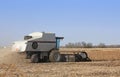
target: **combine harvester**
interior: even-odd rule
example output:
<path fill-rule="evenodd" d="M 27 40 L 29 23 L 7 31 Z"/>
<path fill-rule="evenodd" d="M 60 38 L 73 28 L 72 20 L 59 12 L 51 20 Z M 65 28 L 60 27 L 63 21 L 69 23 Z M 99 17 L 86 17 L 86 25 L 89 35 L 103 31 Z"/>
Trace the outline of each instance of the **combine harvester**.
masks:
<path fill-rule="evenodd" d="M 55 33 L 51 33 L 39 32 L 35 32 L 30 34 L 26 36 L 25 36 L 23 41 L 20 41 L 14 42 L 12 49 L 14 51 L 21 52 L 25 52 L 26 54 L 26 59 L 31 59 L 32 64 L 33 63 L 44 62 L 68 62 L 75 61 L 73 62 L 85 61 L 89 60 L 89 59 L 86 52 L 82 52 L 82 51 L 76 54 L 75 53 L 73 54 L 60 54 L 59 50 L 60 44 L 60 40 L 64 39 L 64 37 L 56 37 Z"/>

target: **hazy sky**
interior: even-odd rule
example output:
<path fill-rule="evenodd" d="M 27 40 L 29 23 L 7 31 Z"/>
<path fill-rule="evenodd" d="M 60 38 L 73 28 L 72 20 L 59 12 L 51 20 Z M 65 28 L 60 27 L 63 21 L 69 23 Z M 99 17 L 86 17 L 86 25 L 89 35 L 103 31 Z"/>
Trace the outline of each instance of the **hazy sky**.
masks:
<path fill-rule="evenodd" d="M 23 39 L 23 36 L 29 33 L 34 32 L 39 32 L 43 31 L 48 32 L 53 32 L 57 34 L 59 36 L 64 36 L 65 38 L 63 42 L 61 43 L 64 44 L 70 42 L 77 42 L 82 41 L 91 42 L 95 44 L 97 44 L 101 42 L 108 44 L 120 44 L 120 0 L 0 0 L 0 45 L 6 45 L 11 43 L 16 40 L 20 40 Z"/>

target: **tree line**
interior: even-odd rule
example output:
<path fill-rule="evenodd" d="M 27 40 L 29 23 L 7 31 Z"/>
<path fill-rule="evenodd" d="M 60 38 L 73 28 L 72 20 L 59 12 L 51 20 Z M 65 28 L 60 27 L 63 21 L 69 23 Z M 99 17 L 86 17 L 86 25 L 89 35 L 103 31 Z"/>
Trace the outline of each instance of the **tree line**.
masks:
<path fill-rule="evenodd" d="M 97 45 L 93 45 L 93 43 L 88 43 L 83 41 L 83 42 L 70 43 L 66 44 L 64 44 L 66 45 L 62 47 L 71 48 L 120 48 L 120 45 L 107 45 L 104 43 L 100 43 Z"/>

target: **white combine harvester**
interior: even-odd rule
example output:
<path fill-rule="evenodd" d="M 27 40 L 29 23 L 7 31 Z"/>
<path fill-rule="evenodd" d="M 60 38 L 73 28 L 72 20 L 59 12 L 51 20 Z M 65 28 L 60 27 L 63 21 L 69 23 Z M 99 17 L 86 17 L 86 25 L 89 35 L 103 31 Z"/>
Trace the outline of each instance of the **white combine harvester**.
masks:
<path fill-rule="evenodd" d="M 70 58 L 72 56 L 74 57 L 74 61 L 81 61 L 88 60 L 88 57 L 86 52 L 82 52 L 75 54 L 60 54 L 59 50 L 60 44 L 60 40 L 65 38 L 61 37 L 56 37 L 55 33 L 51 33 L 39 32 L 35 32 L 30 34 L 26 36 L 25 36 L 23 41 L 18 41 L 14 42 L 13 47 L 12 45 L 12 50 L 15 51 L 20 52 L 24 52 L 26 53 L 26 57 L 27 59 L 31 59 L 31 62 L 36 63 L 41 62 L 39 61 L 43 61 L 47 62 L 45 61 L 55 62 L 64 61 L 62 62 L 71 61 Z"/>

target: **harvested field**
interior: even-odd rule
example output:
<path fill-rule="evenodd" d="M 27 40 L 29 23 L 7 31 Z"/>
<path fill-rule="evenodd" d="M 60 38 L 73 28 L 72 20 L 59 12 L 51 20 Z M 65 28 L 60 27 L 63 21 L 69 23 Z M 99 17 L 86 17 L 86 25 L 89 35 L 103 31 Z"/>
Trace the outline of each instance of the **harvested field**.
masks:
<path fill-rule="evenodd" d="M 25 56 L 26 55 L 15 52 L 10 51 L 10 49 L 8 48 L 4 49 L 0 49 L 1 54 L 0 55 L 0 77 L 120 77 L 120 49 L 118 48 L 108 48 L 100 49 L 102 48 L 82 49 L 73 49 L 75 48 L 70 49 L 64 48 L 60 49 L 61 53 L 73 53 L 73 51 L 76 51 L 76 53 L 81 50 L 85 50 L 87 52 L 90 59 L 94 61 L 90 62 L 68 62 L 50 63 L 30 63 L 30 61 L 25 59 L 24 60 Z"/>

